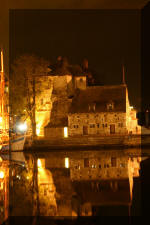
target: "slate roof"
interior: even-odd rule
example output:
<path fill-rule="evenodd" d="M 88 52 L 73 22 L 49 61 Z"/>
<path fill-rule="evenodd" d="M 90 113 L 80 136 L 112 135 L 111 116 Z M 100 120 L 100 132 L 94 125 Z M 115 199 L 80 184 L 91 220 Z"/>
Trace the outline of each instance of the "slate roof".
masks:
<path fill-rule="evenodd" d="M 115 112 L 126 112 L 126 91 L 127 89 L 126 85 L 115 85 L 113 86 L 90 86 L 85 89 L 87 90 L 77 90 L 72 102 L 69 112 L 72 113 L 81 113 L 92 112 L 94 104 L 95 106 L 95 112 L 106 112 L 108 111 L 107 106 L 108 103 L 113 102 L 114 104 L 114 108 L 110 111 Z M 89 106 L 91 106 L 90 109 L 89 111 Z"/>

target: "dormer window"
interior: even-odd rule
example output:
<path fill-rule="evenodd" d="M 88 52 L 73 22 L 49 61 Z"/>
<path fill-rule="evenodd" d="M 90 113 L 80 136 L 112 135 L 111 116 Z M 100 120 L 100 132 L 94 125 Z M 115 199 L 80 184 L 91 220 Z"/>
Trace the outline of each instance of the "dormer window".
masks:
<path fill-rule="evenodd" d="M 94 102 L 93 107 L 94 112 L 95 111 L 96 105 Z"/>
<path fill-rule="evenodd" d="M 88 110 L 91 111 L 95 111 L 96 107 L 96 103 L 91 103 L 89 104 L 88 105 Z"/>
<path fill-rule="evenodd" d="M 107 110 L 109 110 L 110 111 L 114 109 L 114 103 L 113 102 L 109 102 L 108 104 L 107 102 Z"/>

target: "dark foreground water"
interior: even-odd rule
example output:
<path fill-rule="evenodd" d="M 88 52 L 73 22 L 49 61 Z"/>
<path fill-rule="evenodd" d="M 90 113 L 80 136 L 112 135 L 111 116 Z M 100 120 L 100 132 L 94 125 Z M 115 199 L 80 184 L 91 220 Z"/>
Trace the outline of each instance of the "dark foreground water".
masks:
<path fill-rule="evenodd" d="M 67 151 L 28 153 L 14 153 L 8 161 L 8 155 L 0 155 L 0 224 L 60 224 L 93 224 L 108 220 L 112 223 L 115 219 L 129 223 L 133 222 L 135 217 L 149 215 L 149 207 L 146 206 L 150 199 L 149 195 L 150 185 L 150 168 L 149 149 L 146 154 L 142 154 L 141 149 L 129 149 L 121 150 L 80 151 Z"/>

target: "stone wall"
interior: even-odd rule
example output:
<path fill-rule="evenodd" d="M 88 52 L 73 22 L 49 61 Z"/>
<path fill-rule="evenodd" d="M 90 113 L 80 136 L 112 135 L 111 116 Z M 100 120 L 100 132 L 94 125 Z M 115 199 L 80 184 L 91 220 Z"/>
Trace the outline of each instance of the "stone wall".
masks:
<path fill-rule="evenodd" d="M 53 84 L 52 101 L 52 109 L 51 113 L 50 126 L 53 127 L 63 126 L 67 126 L 68 122 L 68 116 L 69 108 L 71 103 L 71 99 L 67 98 L 71 95 L 72 95 L 72 78 L 68 75 L 64 76 L 55 76 L 53 80 Z"/>
<path fill-rule="evenodd" d="M 44 136 L 44 128 L 48 123 L 50 121 L 50 117 L 52 106 L 52 98 L 53 82 L 53 78 L 51 77 L 46 77 L 48 76 L 44 77 L 39 81 L 37 81 L 39 87 L 37 87 L 39 92 L 39 93 L 36 97 L 35 102 L 36 100 L 36 108 L 35 113 L 36 123 L 37 135 Z M 40 84 L 42 81 L 42 89 L 40 88 Z"/>
<path fill-rule="evenodd" d="M 115 134 L 125 134 L 127 133 L 126 124 L 126 113 L 120 113 L 108 112 L 102 113 L 104 112 L 100 113 L 81 113 L 69 114 L 68 119 L 68 124 L 69 134 L 70 136 L 88 134 L 88 135 L 101 134 L 101 135 L 110 134 L 110 125 L 114 125 L 115 127 Z M 84 125 L 85 128 L 83 128 Z"/>
<path fill-rule="evenodd" d="M 44 130 L 44 134 L 45 138 L 50 138 L 48 139 L 55 138 L 63 138 L 64 136 L 64 127 L 45 127 Z"/>

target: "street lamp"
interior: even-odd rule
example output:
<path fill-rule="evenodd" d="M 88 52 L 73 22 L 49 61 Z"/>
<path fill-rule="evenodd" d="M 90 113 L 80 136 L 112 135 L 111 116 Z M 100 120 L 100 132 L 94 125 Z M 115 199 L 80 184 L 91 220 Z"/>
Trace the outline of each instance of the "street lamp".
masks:
<path fill-rule="evenodd" d="M 17 128 L 18 128 L 19 131 L 23 132 L 27 131 L 27 124 L 26 123 L 22 123 L 20 124 L 19 124 Z"/>
<path fill-rule="evenodd" d="M 3 179 L 4 177 L 4 172 L 2 171 L 0 171 L 0 179 Z"/>

